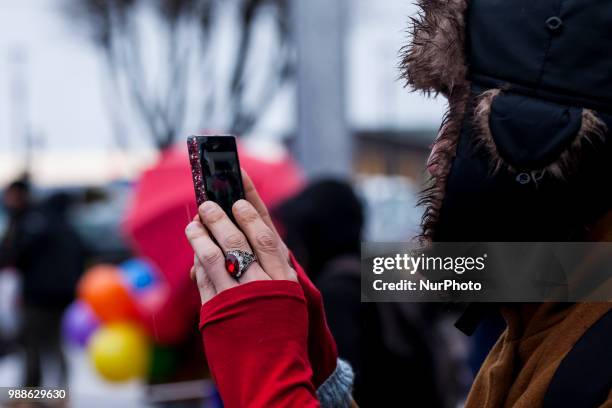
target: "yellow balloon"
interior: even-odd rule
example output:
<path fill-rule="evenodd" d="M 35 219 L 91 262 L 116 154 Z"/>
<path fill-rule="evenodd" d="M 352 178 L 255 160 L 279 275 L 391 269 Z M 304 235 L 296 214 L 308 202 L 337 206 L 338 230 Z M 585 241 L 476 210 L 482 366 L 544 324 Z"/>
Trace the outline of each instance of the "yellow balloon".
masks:
<path fill-rule="evenodd" d="M 129 323 L 112 323 L 101 328 L 93 335 L 88 345 L 89 356 L 99 374 L 109 381 L 118 382 L 144 376 L 149 368 L 150 345 L 145 334 L 139 327 Z"/>

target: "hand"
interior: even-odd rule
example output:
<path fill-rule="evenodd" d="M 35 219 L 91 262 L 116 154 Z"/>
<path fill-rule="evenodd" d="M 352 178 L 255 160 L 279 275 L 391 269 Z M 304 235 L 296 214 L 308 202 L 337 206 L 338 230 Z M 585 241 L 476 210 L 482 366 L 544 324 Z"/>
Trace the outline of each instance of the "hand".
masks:
<path fill-rule="evenodd" d="M 222 291 L 251 281 L 264 280 L 288 280 L 297 282 L 296 271 L 289 265 L 287 249 L 275 230 L 268 212 L 247 175 L 243 171 L 243 182 L 247 199 L 237 201 L 231 209 L 238 226 L 233 223 L 227 215 L 215 202 L 207 201 L 199 207 L 199 215 L 186 227 L 186 235 L 195 253 L 192 274 L 198 284 L 202 305 Z M 240 250 L 255 254 L 258 261 L 251 264 L 239 280 L 234 279 L 225 269 L 225 253 L 231 250 Z"/>
<path fill-rule="evenodd" d="M 302 269 L 295 261 L 291 262 L 289 250 L 277 232 L 267 209 L 247 174 L 243 169 L 242 174 L 246 200 L 240 200 L 233 206 L 233 214 L 243 233 L 234 225 L 220 208 L 213 203 L 212 207 L 214 216 L 206 215 L 205 202 L 201 207 L 198 216 L 187 226 L 186 233 L 195 253 L 191 276 L 197 283 L 203 305 L 223 290 L 254 280 L 288 280 L 300 283 L 306 300 L 308 313 L 308 356 L 314 372 L 313 382 L 316 387 L 320 386 L 335 369 L 337 354 L 335 342 L 327 325 L 321 295 Z M 253 248 L 260 264 L 252 264 L 239 281 L 234 280 L 225 270 L 223 250 L 228 251 L 228 235 L 238 242 L 230 242 L 231 249 Z M 209 217 L 218 218 L 216 227 L 208 226 Z M 211 238 L 211 234 L 221 245 L 221 249 Z"/>

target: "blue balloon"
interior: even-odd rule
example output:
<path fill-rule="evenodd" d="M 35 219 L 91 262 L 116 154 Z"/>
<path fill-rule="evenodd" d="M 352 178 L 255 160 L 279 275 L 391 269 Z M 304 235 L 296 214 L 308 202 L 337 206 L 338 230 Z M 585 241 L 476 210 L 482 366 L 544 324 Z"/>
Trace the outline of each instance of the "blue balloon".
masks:
<path fill-rule="evenodd" d="M 132 289 L 137 292 L 144 290 L 152 286 L 156 281 L 154 268 L 148 261 L 138 258 L 134 258 L 124 262 L 119 265 L 123 275 L 130 287 Z"/>

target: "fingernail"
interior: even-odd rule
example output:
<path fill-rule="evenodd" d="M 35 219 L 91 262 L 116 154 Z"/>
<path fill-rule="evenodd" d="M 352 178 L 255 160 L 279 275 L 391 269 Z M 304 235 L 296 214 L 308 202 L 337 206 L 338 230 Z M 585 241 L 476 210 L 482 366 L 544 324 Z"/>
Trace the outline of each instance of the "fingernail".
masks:
<path fill-rule="evenodd" d="M 186 226 L 185 231 L 188 232 L 189 232 L 197 228 L 198 227 L 197 224 L 199 224 L 195 221 L 192 221 Z"/>
<path fill-rule="evenodd" d="M 234 203 L 234 207 L 237 211 L 241 211 L 246 210 L 249 208 L 249 205 L 246 200 L 242 199 L 240 199 Z"/>
<path fill-rule="evenodd" d="M 200 206 L 200 210 L 204 213 L 208 213 L 215 210 L 216 206 L 215 205 L 212 201 L 206 201 Z"/>

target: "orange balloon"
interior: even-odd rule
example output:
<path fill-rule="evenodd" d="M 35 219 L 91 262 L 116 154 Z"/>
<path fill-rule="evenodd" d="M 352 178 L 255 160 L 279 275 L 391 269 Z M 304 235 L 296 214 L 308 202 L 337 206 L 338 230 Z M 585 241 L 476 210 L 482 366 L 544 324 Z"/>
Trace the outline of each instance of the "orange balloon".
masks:
<path fill-rule="evenodd" d="M 104 322 L 108 322 L 124 320 L 134 320 L 138 319 L 138 314 L 136 306 L 130 295 L 129 291 L 123 283 L 121 274 L 118 268 L 113 265 L 100 264 L 89 269 L 81 279 L 78 286 L 78 294 L 79 298 L 88 303 L 97 316 Z"/>

